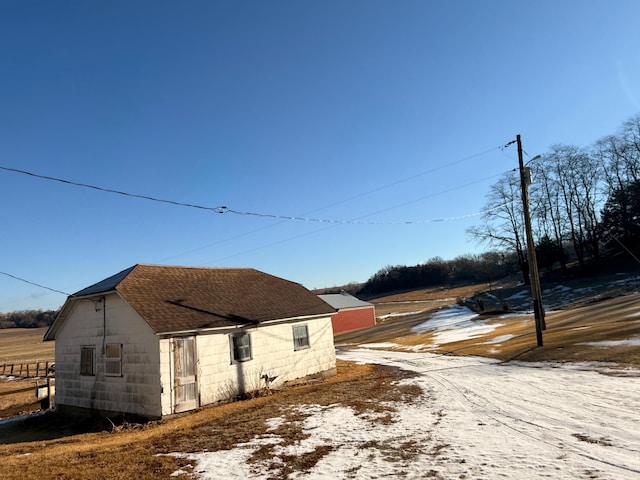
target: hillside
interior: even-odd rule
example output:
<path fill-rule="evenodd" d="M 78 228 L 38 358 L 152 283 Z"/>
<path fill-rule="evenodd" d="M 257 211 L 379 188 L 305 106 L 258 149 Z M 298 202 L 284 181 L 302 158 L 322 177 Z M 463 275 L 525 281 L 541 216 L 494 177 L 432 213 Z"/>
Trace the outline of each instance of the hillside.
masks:
<path fill-rule="evenodd" d="M 545 305 L 547 329 L 543 332 L 544 346 L 537 349 L 529 288 L 512 282 L 445 289 L 436 288 L 396 294 L 371 300 L 376 306 L 378 325 L 370 329 L 336 335 L 336 345 L 351 346 L 358 344 L 384 343 L 383 348 L 461 355 L 477 355 L 504 360 L 517 358 L 530 361 L 601 361 L 640 366 L 640 349 L 635 348 L 634 338 L 640 338 L 640 295 L 638 289 L 640 278 L 635 272 L 621 274 L 609 273 L 589 278 L 580 278 L 552 284 L 543 284 L 543 301 Z M 508 302 L 511 312 L 477 314 L 469 310 L 447 311 L 448 315 L 458 315 L 460 319 L 456 322 L 442 326 L 442 322 L 433 321 L 433 316 L 454 303 L 475 304 L 477 299 L 482 299 L 485 307 L 499 307 Z M 459 331 L 456 339 L 443 341 L 442 330 Z M 483 333 L 476 333 L 484 326 Z"/>
<path fill-rule="evenodd" d="M 526 288 L 512 284 L 488 285 L 414 291 L 375 299 L 379 318 L 377 327 L 335 336 L 338 353 L 338 375 L 319 383 L 287 388 L 256 399 L 208 408 L 141 426 L 65 420 L 50 414 L 0 424 L 0 478 L 189 478 L 270 479 L 319 478 L 346 479 L 380 476 L 411 478 L 636 478 L 640 473 L 640 424 L 636 413 L 640 407 L 640 354 L 640 296 L 637 277 L 626 275 L 600 279 L 589 286 L 572 282 L 547 286 L 546 301 L 559 303 L 548 313 L 544 347 L 536 348 L 531 314 L 478 315 L 455 302 L 478 294 L 526 303 Z"/>

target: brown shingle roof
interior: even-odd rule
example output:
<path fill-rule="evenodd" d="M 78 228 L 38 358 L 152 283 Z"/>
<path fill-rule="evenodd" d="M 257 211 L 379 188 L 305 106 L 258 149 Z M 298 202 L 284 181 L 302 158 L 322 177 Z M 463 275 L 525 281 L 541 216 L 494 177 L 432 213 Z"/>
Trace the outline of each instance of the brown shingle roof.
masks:
<path fill-rule="evenodd" d="M 156 333 L 162 333 L 220 327 L 298 317 L 334 313 L 334 309 L 301 285 L 296 283 L 249 268 L 211 268 L 147 265 L 137 265 L 76 293 L 76 297 L 116 290 L 147 322 Z"/>

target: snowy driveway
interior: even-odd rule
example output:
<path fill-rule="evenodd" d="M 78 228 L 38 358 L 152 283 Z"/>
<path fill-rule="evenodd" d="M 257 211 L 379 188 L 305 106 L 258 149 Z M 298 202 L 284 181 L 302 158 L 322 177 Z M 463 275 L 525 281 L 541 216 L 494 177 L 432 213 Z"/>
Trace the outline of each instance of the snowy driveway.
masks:
<path fill-rule="evenodd" d="M 230 450 L 176 455 L 189 458 L 194 464 L 193 475 L 198 478 L 245 478 L 338 479 L 423 478 L 456 479 L 536 479 L 540 478 L 563 479 L 590 478 L 615 480 L 640 479 L 640 378 L 630 371 L 627 377 L 607 376 L 592 370 L 603 366 L 587 365 L 577 366 L 501 364 L 493 360 L 474 357 L 455 357 L 357 348 L 340 352 L 339 357 L 346 360 L 395 366 L 415 372 L 415 376 L 402 382 L 419 385 L 424 395 L 394 405 L 396 412 L 391 421 L 380 422 L 342 406 L 298 405 L 307 416 L 299 426 L 309 436 L 293 445 L 285 445 L 276 434 L 261 435 Z M 287 477 L 279 467 L 289 459 L 321 450 L 323 455 L 311 470 L 291 472 Z M 251 455 L 266 444 L 271 446 L 274 456 L 266 463 L 249 462 Z M 284 422 L 284 417 L 270 420 L 274 427 Z"/>
<path fill-rule="evenodd" d="M 477 357 L 452 357 L 427 354 L 401 353 L 358 349 L 342 353 L 340 357 L 347 360 L 396 366 L 416 372 L 418 376 L 411 380 L 421 386 L 433 403 L 429 407 L 442 412 L 442 420 L 432 427 L 433 444 L 446 444 L 429 468 L 445 478 L 579 478 L 640 479 L 640 377 L 612 377 L 595 372 L 578 370 L 576 366 L 505 364 Z M 581 365 L 585 368 L 597 368 L 597 365 Z"/>

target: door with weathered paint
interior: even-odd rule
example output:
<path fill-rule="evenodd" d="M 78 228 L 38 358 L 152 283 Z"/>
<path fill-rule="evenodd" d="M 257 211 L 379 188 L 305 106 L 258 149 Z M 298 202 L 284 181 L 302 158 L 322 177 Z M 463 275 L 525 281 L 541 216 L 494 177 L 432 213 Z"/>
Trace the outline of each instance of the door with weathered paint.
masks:
<path fill-rule="evenodd" d="M 197 397 L 195 337 L 185 337 L 181 338 L 174 338 L 174 390 L 175 399 L 174 412 L 177 413 L 197 408 L 198 404 Z"/>

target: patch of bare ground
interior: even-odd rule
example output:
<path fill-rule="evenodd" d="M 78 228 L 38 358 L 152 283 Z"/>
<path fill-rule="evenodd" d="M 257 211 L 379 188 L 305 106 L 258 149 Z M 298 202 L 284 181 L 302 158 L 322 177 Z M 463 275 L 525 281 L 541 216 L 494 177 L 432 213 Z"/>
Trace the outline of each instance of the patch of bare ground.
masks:
<path fill-rule="evenodd" d="M 605 446 L 612 446 L 611 440 L 607 438 L 602 437 L 598 439 L 593 438 L 583 434 L 573 434 L 572 436 L 576 438 L 581 441 L 589 443 L 602 445 Z"/>
<path fill-rule="evenodd" d="M 481 284 L 450 287 L 435 287 L 387 295 L 383 297 L 374 298 L 369 301 L 375 305 L 378 322 L 383 324 L 388 323 L 389 317 L 404 314 L 431 311 L 456 302 L 457 299 L 469 297 L 484 290 L 490 290 L 496 288 L 505 288 L 513 285 L 513 281 L 506 280 L 499 283 L 493 284 Z"/>
<path fill-rule="evenodd" d="M 425 322 L 437 311 L 455 303 L 460 299 L 466 298 L 488 289 L 499 289 L 513 287 L 514 280 L 505 280 L 498 283 L 489 284 L 467 285 L 455 287 L 435 287 L 394 294 L 369 300 L 376 308 L 376 325 L 369 328 L 341 333 L 335 336 L 335 345 L 342 345 L 391 342 L 406 343 L 405 337 L 411 334 L 412 328 Z"/>
<path fill-rule="evenodd" d="M 505 360 L 560 362 L 607 362 L 616 364 L 620 374 L 628 367 L 640 368 L 640 349 L 636 346 L 605 346 L 600 342 L 620 341 L 640 336 L 640 317 L 636 316 L 640 309 L 640 295 L 634 294 L 605 300 L 586 306 L 548 313 L 546 317 L 546 329 L 543 333 L 543 347 L 537 347 L 533 315 L 501 318 L 495 318 L 490 322 L 498 326 L 490 334 L 479 337 L 432 347 L 427 350 L 437 353 L 463 355 L 476 355 Z M 431 345 L 433 341 L 433 334 L 428 332 L 423 334 L 410 334 L 402 338 L 396 339 L 399 344 L 408 345 Z M 615 368 L 610 372 L 615 375 Z"/>
<path fill-rule="evenodd" d="M 392 421 L 394 411 L 393 402 L 410 402 L 423 393 L 418 387 L 397 383 L 411 374 L 394 368 L 370 365 L 361 365 L 339 361 L 337 375 L 316 383 L 286 388 L 258 398 L 205 408 L 195 412 L 136 427 L 130 425 L 116 429 L 110 428 L 89 419 L 81 422 L 66 420 L 53 414 L 32 418 L 25 422 L 16 422 L 0 425 L 0 479 L 65 478 L 100 479 L 104 478 L 127 479 L 133 478 L 144 479 L 167 478 L 179 469 L 190 471 L 189 460 L 161 454 L 174 452 L 194 452 L 224 450 L 268 432 L 267 420 L 273 418 L 285 418 L 276 431 L 284 444 L 297 442 L 306 436 L 300 425 L 305 416 L 304 405 L 339 405 L 352 408 L 357 414 L 371 416 L 373 421 Z M 286 478 L 290 472 L 308 470 L 330 451 L 332 447 L 321 447 L 299 459 L 285 459 L 286 468 L 280 463 L 275 467 L 273 479 Z M 271 453 L 266 449 L 256 452 L 252 461 L 260 462 Z"/>
<path fill-rule="evenodd" d="M 457 299 L 471 296 L 489 287 L 489 284 L 482 284 L 447 288 L 437 287 L 393 294 L 368 301 L 375 304 L 376 316 L 376 325 L 369 328 L 341 333 L 335 336 L 335 345 L 390 342 L 410 334 L 412 328 L 428 320 L 435 311 L 455 303 Z M 512 282 L 502 282 L 507 286 Z"/>
<path fill-rule="evenodd" d="M 307 415 L 305 405 L 346 406 L 369 421 L 384 424 L 394 422 L 395 402 L 410 402 L 425 394 L 418 387 L 398 382 L 411 373 L 387 367 L 338 362 L 338 375 L 316 383 L 287 388 L 262 397 L 213 407 L 140 426 L 123 424 L 116 428 L 93 420 L 71 421 L 52 414 L 31 418 L 27 421 L 0 424 L 0 479 L 56 478 L 61 479 L 135 478 L 146 479 L 166 478 L 180 469 L 185 472 L 182 477 L 188 479 L 193 468 L 187 458 L 164 455 L 173 452 L 192 452 L 226 450 L 269 432 L 268 419 L 279 418 L 283 420 L 271 433 L 277 435 L 283 445 L 293 445 L 307 437 L 302 424 Z M 483 285 L 450 290 L 432 289 L 396 295 L 375 300 L 378 315 L 399 313 L 399 305 L 416 314 L 381 319 L 376 327 L 336 335 L 336 345 L 388 342 L 406 346 L 422 345 L 421 350 L 448 354 L 488 356 L 503 360 L 542 361 L 598 361 L 618 363 L 623 375 L 626 367 L 640 367 L 640 348 L 623 346 L 609 347 L 598 346 L 597 342 L 628 339 L 640 334 L 640 294 L 629 294 L 612 298 L 592 293 L 571 307 L 548 313 L 543 347 L 536 347 L 533 320 L 531 315 L 507 318 L 493 317 L 488 321 L 499 325 L 492 333 L 478 338 L 427 348 L 433 341 L 433 335 L 412 333 L 411 328 L 427 320 L 435 310 L 488 287 Z M 295 473 L 308 471 L 336 446 L 321 446 L 301 457 L 274 457 L 272 449 L 267 445 L 257 449 L 249 461 L 261 466 L 268 465 L 273 479 L 284 479 Z M 407 461 L 424 452 L 424 446 L 408 441 L 399 448 L 372 442 L 370 447 L 378 449 L 391 461 Z M 588 442 L 608 442 L 606 438 L 593 439 L 576 433 L 576 438 Z M 434 446 L 429 453 L 435 457 L 447 446 Z M 436 476 L 436 472 L 425 472 L 426 477 Z"/>
<path fill-rule="evenodd" d="M 398 349 L 409 348 L 421 351 L 445 354 L 482 356 L 504 360 L 563 362 L 608 362 L 615 365 L 608 372 L 612 374 L 625 374 L 626 368 L 640 369 L 640 347 L 629 345 L 607 346 L 599 342 L 621 341 L 640 336 L 640 294 L 628 284 L 623 287 L 610 283 L 616 276 L 606 279 L 574 282 L 571 302 L 562 303 L 560 296 L 552 297 L 554 288 L 547 286 L 545 301 L 556 302 L 556 310 L 548 311 L 546 317 L 546 329 L 543 333 L 543 347 L 537 347 L 533 315 L 504 316 L 498 315 L 479 316 L 477 321 L 488 322 L 496 327 L 491 333 L 465 340 L 437 345 L 432 332 L 414 333 L 411 328 L 425 322 L 440 308 L 454 303 L 451 299 L 474 295 L 488 286 L 483 285 L 457 290 L 454 295 L 447 291 L 431 289 L 377 299 L 382 305 L 389 305 L 388 299 L 411 298 L 413 302 L 423 296 L 433 302 L 439 296 L 444 300 L 440 307 L 430 308 L 415 314 L 385 318 L 374 327 L 340 334 L 335 337 L 336 345 L 348 345 L 390 342 L 398 345 Z M 525 286 L 515 287 L 504 284 L 499 289 L 508 292 L 505 297 L 519 290 L 526 290 Z M 565 291 L 556 287 L 556 292 Z"/>

